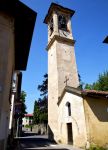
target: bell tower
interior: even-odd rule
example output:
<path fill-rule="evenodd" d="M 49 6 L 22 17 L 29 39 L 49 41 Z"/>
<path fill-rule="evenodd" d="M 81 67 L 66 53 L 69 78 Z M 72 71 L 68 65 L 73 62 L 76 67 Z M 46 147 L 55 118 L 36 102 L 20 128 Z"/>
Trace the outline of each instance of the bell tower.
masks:
<path fill-rule="evenodd" d="M 74 50 L 74 46 L 75 42 L 73 38 L 71 24 L 71 17 L 73 16 L 74 12 L 74 11 L 67 8 L 65 8 L 57 4 L 53 3 L 52 3 L 44 20 L 44 24 L 45 22 L 48 26 L 48 43 L 47 47 L 48 53 L 48 116 L 49 134 L 49 138 L 52 139 L 56 140 L 56 143 L 59 139 L 58 130 L 58 114 L 59 116 L 58 109 L 58 104 L 57 106 L 58 98 L 60 97 L 63 90 L 66 85 L 77 88 L 79 85 L 79 81 L 78 76 L 76 63 Z"/>

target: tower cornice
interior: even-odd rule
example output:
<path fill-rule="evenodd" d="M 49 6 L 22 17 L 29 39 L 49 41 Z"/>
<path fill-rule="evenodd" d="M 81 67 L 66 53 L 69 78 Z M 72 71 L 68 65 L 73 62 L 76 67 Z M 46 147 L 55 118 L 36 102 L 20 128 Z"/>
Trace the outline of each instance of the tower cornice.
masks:
<path fill-rule="evenodd" d="M 74 45 L 75 44 L 75 40 L 73 39 L 71 39 L 59 36 L 60 35 L 54 35 L 53 37 L 48 44 L 46 48 L 47 52 L 48 51 L 54 42 L 54 41 L 58 41 L 63 43 L 67 43 L 71 45 Z"/>

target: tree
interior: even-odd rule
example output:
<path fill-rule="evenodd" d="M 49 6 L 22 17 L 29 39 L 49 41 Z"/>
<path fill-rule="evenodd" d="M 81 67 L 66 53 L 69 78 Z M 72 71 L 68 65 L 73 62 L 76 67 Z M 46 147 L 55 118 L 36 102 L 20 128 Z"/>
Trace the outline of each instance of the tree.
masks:
<path fill-rule="evenodd" d="M 21 116 L 24 117 L 24 114 L 28 113 L 26 111 L 26 107 L 25 103 L 26 97 L 27 95 L 25 91 L 22 91 L 21 94 L 21 100 L 22 104 L 21 109 Z"/>
<path fill-rule="evenodd" d="M 92 84 L 86 84 L 85 89 L 95 90 L 108 91 L 108 71 L 103 72 L 105 73 L 99 74 L 98 79 L 97 81 Z"/>
<path fill-rule="evenodd" d="M 90 84 L 86 84 L 85 86 L 85 90 L 86 89 L 92 90 L 92 85 Z"/>
<path fill-rule="evenodd" d="M 20 108 L 18 108 L 18 110 L 16 114 L 15 115 L 16 120 L 15 118 L 16 130 L 16 132 L 17 136 L 21 135 L 22 131 L 22 126 L 21 128 L 22 124 L 22 119 L 24 116 L 26 112 L 27 114 L 26 109 L 25 101 L 26 99 L 26 92 L 22 91 L 20 97 L 20 101 L 21 105 L 20 106 L 19 104 Z"/>
<path fill-rule="evenodd" d="M 35 100 L 34 107 L 34 115 L 33 120 L 34 124 L 43 123 L 47 123 L 48 121 L 48 98 L 47 93 L 48 95 L 48 74 L 46 74 L 44 75 L 44 79 L 42 83 L 43 84 L 38 85 L 38 89 L 40 92 L 40 94 L 41 98 L 39 98 L 36 102 Z"/>
<path fill-rule="evenodd" d="M 108 71 L 103 72 L 105 73 L 99 74 L 99 78 L 97 82 L 93 84 L 95 85 L 93 85 L 94 89 L 98 90 L 107 91 L 108 91 Z"/>
<path fill-rule="evenodd" d="M 83 85 L 84 83 L 82 81 L 80 74 L 78 72 L 78 76 L 79 84 L 78 88 L 82 90 L 83 89 Z"/>
<path fill-rule="evenodd" d="M 40 112 L 40 110 L 39 106 L 38 101 L 35 100 L 34 104 L 34 108 L 33 121 L 34 124 L 38 124 L 40 122 L 39 118 Z"/>
<path fill-rule="evenodd" d="M 45 74 L 44 77 L 43 83 L 40 85 L 38 85 L 38 89 L 40 92 L 41 93 L 40 96 L 46 96 L 48 92 L 48 74 Z"/>
<path fill-rule="evenodd" d="M 44 96 L 43 99 L 42 98 L 40 102 L 39 100 L 40 111 L 40 115 L 39 120 L 40 118 L 40 123 L 47 123 L 48 121 L 48 97 Z"/>

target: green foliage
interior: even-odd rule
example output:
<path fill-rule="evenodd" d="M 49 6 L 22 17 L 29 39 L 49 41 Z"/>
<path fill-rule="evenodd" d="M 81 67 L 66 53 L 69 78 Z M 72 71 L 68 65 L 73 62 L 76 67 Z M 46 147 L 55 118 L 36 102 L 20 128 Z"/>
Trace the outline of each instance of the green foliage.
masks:
<path fill-rule="evenodd" d="M 44 77 L 43 83 L 40 85 L 38 85 L 38 90 L 39 90 L 41 94 L 39 95 L 42 97 L 37 100 L 36 99 L 34 103 L 34 107 L 33 122 L 34 124 L 45 123 L 49 122 L 48 121 L 48 106 L 47 108 L 48 104 L 48 95 L 47 97 L 48 89 L 48 74 L 45 74 Z"/>
<path fill-rule="evenodd" d="M 48 119 L 48 115 L 47 110 L 48 112 L 47 103 L 47 97 L 45 97 L 41 99 L 39 97 L 38 101 L 35 101 L 34 106 L 33 122 L 35 124 L 43 123 L 47 123 Z"/>
<path fill-rule="evenodd" d="M 105 73 L 99 74 L 98 80 L 92 84 L 87 84 L 85 85 L 85 89 L 94 90 L 108 91 L 108 71 L 103 72 Z"/>
<path fill-rule="evenodd" d="M 106 150 L 106 148 L 100 147 L 95 145 L 91 145 L 89 149 L 90 150 Z"/>
<path fill-rule="evenodd" d="M 26 107 L 25 103 L 26 97 L 26 95 L 27 97 L 26 92 L 22 91 L 21 94 L 21 100 L 22 104 L 21 109 L 21 116 L 24 117 L 24 114 L 28 113 L 26 111 Z"/>
<path fill-rule="evenodd" d="M 86 84 L 85 86 L 85 90 L 86 89 L 92 90 L 92 85 L 90 84 Z"/>
<path fill-rule="evenodd" d="M 104 73 L 99 75 L 99 76 L 98 85 L 97 83 L 98 89 L 99 89 L 103 91 L 108 91 L 108 71 L 104 72 Z"/>
<path fill-rule="evenodd" d="M 38 90 L 39 90 L 41 94 L 40 95 L 42 96 L 47 95 L 48 91 L 48 74 L 45 74 L 44 77 L 43 83 L 40 85 L 38 85 Z"/>
<path fill-rule="evenodd" d="M 82 82 L 80 74 L 78 73 L 79 85 L 78 89 L 79 88 L 81 91 L 83 88 L 83 84 L 85 83 Z"/>
<path fill-rule="evenodd" d="M 31 125 L 25 125 L 25 128 L 30 128 L 34 126 Z"/>
<path fill-rule="evenodd" d="M 47 120 L 48 117 L 48 113 L 46 111 L 45 113 L 41 113 L 40 116 L 39 120 L 40 118 L 40 123 L 47 123 L 48 118 Z"/>
<path fill-rule="evenodd" d="M 22 102 L 26 103 L 25 102 L 25 100 L 27 95 L 25 91 L 22 91 L 21 94 L 21 98 Z"/>
<path fill-rule="evenodd" d="M 40 114 L 40 110 L 39 106 L 38 101 L 35 101 L 34 103 L 34 107 L 33 120 L 33 124 L 37 124 L 41 121 L 39 121 Z"/>

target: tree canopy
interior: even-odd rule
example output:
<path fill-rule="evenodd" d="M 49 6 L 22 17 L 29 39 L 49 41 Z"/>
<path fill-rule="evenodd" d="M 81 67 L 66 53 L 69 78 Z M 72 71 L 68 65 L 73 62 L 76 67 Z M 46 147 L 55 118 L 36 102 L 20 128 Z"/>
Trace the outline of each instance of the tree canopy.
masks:
<path fill-rule="evenodd" d="M 45 74 L 44 77 L 43 83 L 40 85 L 38 85 L 38 89 L 40 92 L 41 93 L 40 96 L 44 96 L 47 95 L 48 91 L 48 74 Z"/>
<path fill-rule="evenodd" d="M 84 83 L 82 81 L 80 74 L 78 73 L 79 86 L 78 88 L 81 90 L 83 89 L 83 85 Z"/>
<path fill-rule="evenodd" d="M 106 71 L 104 72 L 100 74 L 99 73 L 98 80 L 92 84 L 87 84 L 85 85 L 85 89 L 95 90 L 108 91 L 108 71 Z"/>
<path fill-rule="evenodd" d="M 34 124 L 38 124 L 40 121 L 40 110 L 39 106 L 38 101 L 35 100 L 34 104 L 34 108 L 33 121 Z"/>
<path fill-rule="evenodd" d="M 47 123 L 48 121 L 48 94 L 47 96 L 48 92 L 48 74 L 45 74 L 44 77 L 43 81 L 41 85 L 38 85 L 38 90 L 40 91 L 40 95 L 41 97 L 37 100 L 35 100 L 34 105 L 33 121 L 34 124 L 43 123 Z"/>
<path fill-rule="evenodd" d="M 26 97 L 27 95 L 25 91 L 22 91 L 21 94 L 21 100 L 22 104 L 21 111 L 21 116 L 24 117 L 24 114 L 28 113 L 26 111 L 26 107 L 25 103 Z"/>

